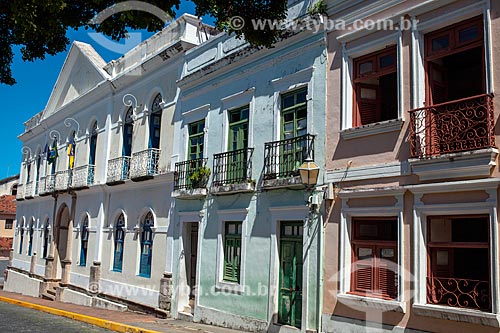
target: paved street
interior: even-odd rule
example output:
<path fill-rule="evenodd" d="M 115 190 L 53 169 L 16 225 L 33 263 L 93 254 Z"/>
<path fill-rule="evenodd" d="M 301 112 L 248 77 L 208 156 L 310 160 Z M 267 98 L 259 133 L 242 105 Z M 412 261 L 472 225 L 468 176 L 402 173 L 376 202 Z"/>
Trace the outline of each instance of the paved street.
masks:
<path fill-rule="evenodd" d="M 67 318 L 56 316 L 39 311 L 26 308 L 2 302 L 0 302 L 0 332 L 54 332 L 56 328 L 58 331 L 67 333 L 96 332 L 111 332 L 111 331 L 86 324 L 82 322 L 72 320 Z"/>

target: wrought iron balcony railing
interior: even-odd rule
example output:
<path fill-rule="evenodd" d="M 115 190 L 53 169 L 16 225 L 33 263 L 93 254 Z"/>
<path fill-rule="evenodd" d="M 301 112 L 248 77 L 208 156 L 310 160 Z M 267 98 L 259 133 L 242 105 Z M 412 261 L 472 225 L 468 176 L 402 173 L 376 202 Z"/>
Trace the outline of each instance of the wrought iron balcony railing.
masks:
<path fill-rule="evenodd" d="M 32 181 L 26 183 L 25 192 L 25 198 L 32 198 L 34 196 L 33 191 L 34 190 L 33 187 L 34 182 Z"/>
<path fill-rule="evenodd" d="M 54 186 L 55 191 L 64 191 L 68 190 L 69 186 L 70 186 L 72 173 L 70 172 L 73 170 L 65 170 L 61 171 L 58 171 L 56 175 L 55 176 L 55 188 Z"/>
<path fill-rule="evenodd" d="M 486 281 L 473 280 L 467 279 L 449 278 L 427 277 L 427 302 L 431 304 L 439 304 L 453 307 L 477 309 L 477 310 L 490 311 L 491 309 L 490 283 Z"/>
<path fill-rule="evenodd" d="M 95 165 L 83 165 L 85 166 L 76 167 L 72 171 L 71 187 L 75 189 L 88 187 L 94 184 L 94 173 Z"/>
<path fill-rule="evenodd" d="M 19 200 L 24 200 L 24 188 L 23 184 L 19 184 L 17 188 L 16 199 Z"/>
<path fill-rule="evenodd" d="M 133 153 L 131 161 L 130 172 L 130 176 L 132 179 L 143 178 L 149 178 L 159 173 L 159 160 L 161 149 L 150 148 L 140 152 Z"/>
<path fill-rule="evenodd" d="M 495 147 L 494 124 L 494 116 L 493 99 L 491 95 L 484 94 L 476 96 L 416 109 L 410 111 L 410 138 L 411 158 L 422 158 L 444 154 Z"/>
<path fill-rule="evenodd" d="M 44 195 L 47 191 L 46 190 L 46 177 L 40 177 L 40 178 L 37 185 L 38 191 L 37 193 L 40 195 Z"/>
<path fill-rule="evenodd" d="M 109 160 L 108 164 L 107 177 L 107 183 L 113 183 L 122 182 L 129 179 L 130 163 L 131 158 L 128 156 L 123 156 Z"/>
<path fill-rule="evenodd" d="M 294 177 L 299 175 L 298 169 L 300 166 L 308 157 L 314 160 L 314 143 L 315 135 L 307 134 L 298 137 L 277 141 L 265 143 L 264 180 L 271 179 Z"/>
<path fill-rule="evenodd" d="M 245 148 L 224 153 L 214 154 L 214 169 L 213 186 L 219 186 L 241 183 L 250 181 L 252 178 L 252 159 L 254 148 Z"/>
<path fill-rule="evenodd" d="M 199 179 L 194 180 L 191 176 L 197 171 L 206 170 L 207 158 L 201 158 L 175 163 L 174 180 L 174 190 L 186 189 L 203 188 L 207 187 L 208 176 L 204 177 L 200 175 Z"/>
<path fill-rule="evenodd" d="M 55 188 L 55 184 L 56 176 L 55 174 L 51 174 L 51 175 L 46 176 L 45 182 L 46 188 L 45 187 L 46 193 L 50 193 L 54 192 Z"/>

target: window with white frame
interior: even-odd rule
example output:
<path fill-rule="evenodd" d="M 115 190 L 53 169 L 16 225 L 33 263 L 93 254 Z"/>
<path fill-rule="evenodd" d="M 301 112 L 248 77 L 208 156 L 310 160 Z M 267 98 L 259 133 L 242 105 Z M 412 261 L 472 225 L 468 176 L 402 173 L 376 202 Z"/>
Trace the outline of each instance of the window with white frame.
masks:
<path fill-rule="evenodd" d="M 359 294 L 365 296 L 389 299 L 396 299 L 398 291 L 398 280 L 397 227 L 398 229 L 397 217 L 380 218 L 376 217 L 352 218 L 352 278 L 351 293 Z"/>
<path fill-rule="evenodd" d="M 241 254 L 241 250 L 242 244 L 241 240 L 242 234 L 242 222 L 226 221 L 224 228 L 224 267 L 223 280 L 226 281 L 238 283 L 240 282 Z"/>
<path fill-rule="evenodd" d="M 382 121 L 394 119 L 398 119 L 397 80 L 397 57 L 396 46 L 389 46 L 382 50 L 354 59 L 354 74 L 353 85 L 354 89 L 353 127 L 361 126 Z"/>

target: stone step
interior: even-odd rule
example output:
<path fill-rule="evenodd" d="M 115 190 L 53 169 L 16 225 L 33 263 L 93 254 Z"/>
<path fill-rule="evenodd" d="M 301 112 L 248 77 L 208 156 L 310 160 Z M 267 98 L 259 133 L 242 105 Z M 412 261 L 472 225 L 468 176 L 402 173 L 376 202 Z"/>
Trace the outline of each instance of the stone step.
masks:
<path fill-rule="evenodd" d="M 179 312 L 178 315 L 178 319 L 190 322 L 193 322 L 193 313 L 192 315 L 191 310 L 187 311 L 189 312 Z M 184 308 L 188 308 L 190 307 L 186 307 Z"/>
<path fill-rule="evenodd" d="M 55 298 L 56 294 L 56 290 L 54 289 L 47 289 L 46 293 L 54 296 Z"/>
<path fill-rule="evenodd" d="M 56 296 L 48 293 L 43 293 L 42 295 L 42 299 L 51 300 L 51 301 L 55 301 Z"/>

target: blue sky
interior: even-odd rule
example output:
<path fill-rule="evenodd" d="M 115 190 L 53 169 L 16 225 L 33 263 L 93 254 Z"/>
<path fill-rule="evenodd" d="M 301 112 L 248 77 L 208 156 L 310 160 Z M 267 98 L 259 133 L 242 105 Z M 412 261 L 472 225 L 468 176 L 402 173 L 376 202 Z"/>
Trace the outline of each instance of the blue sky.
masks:
<path fill-rule="evenodd" d="M 45 60 L 40 60 L 33 62 L 23 62 L 19 50 L 15 50 L 15 56 L 12 68 L 13 75 L 17 82 L 14 86 L 0 84 L 0 99 L 5 117 L 4 121 L 0 122 L 0 131 L 3 144 L 2 158 L 0 164 L 0 179 L 9 176 L 19 173 L 22 151 L 22 144 L 16 137 L 24 131 L 23 122 L 44 109 L 65 59 L 69 46 L 66 51 L 53 56 L 47 56 Z M 121 54 L 114 53 L 102 47 L 91 38 L 88 30 L 81 29 L 77 31 L 71 30 L 66 33 L 71 41 L 77 40 L 91 44 L 106 62 L 119 58 Z M 194 14 L 194 4 L 183 0 L 179 10 L 176 11 L 177 17 L 184 13 Z M 147 39 L 151 34 L 141 30 L 142 40 Z M 209 24 L 213 23 L 209 17 L 202 20 Z"/>

